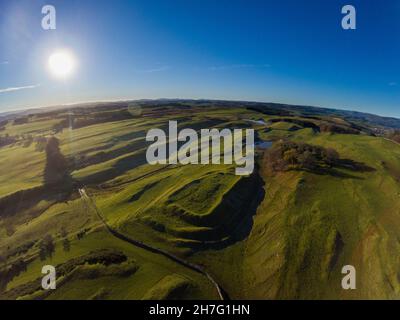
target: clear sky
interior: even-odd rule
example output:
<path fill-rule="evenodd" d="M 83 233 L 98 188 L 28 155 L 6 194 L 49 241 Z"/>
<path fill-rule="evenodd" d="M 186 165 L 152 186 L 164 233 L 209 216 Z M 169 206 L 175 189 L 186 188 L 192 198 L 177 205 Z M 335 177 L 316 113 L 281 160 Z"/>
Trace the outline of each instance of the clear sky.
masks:
<path fill-rule="evenodd" d="M 400 0 L 346 0 L 266 0 L 262 1 L 216 0 L 143 0 L 137 1 L 119 0 L 63 0 L 0 0 L 0 112 L 18 108 L 43 106 L 82 101 L 136 98 L 204 98 L 267 101 L 335 107 L 400 117 Z M 55 79 L 49 72 L 47 66 L 49 55 L 61 48 L 67 48 L 73 52 L 79 63 L 73 75 L 62 81 Z M 346 4 L 355 5 L 357 12 L 357 30 L 342 30 L 341 25 L 341 7 Z M 57 11 L 57 29 L 44 31 L 41 27 L 41 7 L 46 4 L 53 4 Z"/>

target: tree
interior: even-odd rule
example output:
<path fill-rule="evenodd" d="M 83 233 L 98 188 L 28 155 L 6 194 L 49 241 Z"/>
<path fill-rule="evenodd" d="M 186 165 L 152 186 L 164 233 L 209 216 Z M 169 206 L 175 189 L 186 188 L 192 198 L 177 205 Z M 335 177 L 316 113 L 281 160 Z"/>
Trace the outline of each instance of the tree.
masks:
<path fill-rule="evenodd" d="M 310 169 L 310 170 L 315 168 L 317 164 L 317 160 L 316 158 L 310 151 L 306 150 L 306 151 L 298 156 L 298 161 L 301 167 L 305 168 L 306 169 Z"/>
<path fill-rule="evenodd" d="M 61 232 L 61 236 L 63 239 L 63 243 L 62 241 L 63 246 L 63 250 L 66 252 L 70 251 L 70 242 L 68 238 L 68 233 L 67 233 L 65 228 L 63 227 L 62 226 Z"/>
<path fill-rule="evenodd" d="M 297 159 L 298 155 L 295 149 L 290 149 L 286 151 L 285 151 L 283 155 L 283 159 L 289 164 L 291 165 L 295 165 L 297 163 Z"/>
<path fill-rule="evenodd" d="M 53 129 L 54 133 L 56 134 L 63 131 L 64 128 L 68 128 L 69 124 L 68 119 L 64 119 L 58 123 L 55 124 L 52 129 Z"/>
<path fill-rule="evenodd" d="M 47 140 L 45 137 L 37 137 L 35 140 L 36 144 L 35 145 L 35 151 L 42 152 L 44 151 L 46 146 Z"/>
<path fill-rule="evenodd" d="M 332 148 L 327 148 L 324 155 L 325 157 L 325 161 L 328 165 L 333 166 L 339 159 L 339 155 L 337 151 Z"/>
<path fill-rule="evenodd" d="M 272 146 L 266 153 L 264 160 L 264 167 L 272 171 L 283 171 L 292 169 L 296 169 L 300 170 L 304 169 L 309 170 L 325 169 L 327 166 L 331 167 L 337 165 L 340 159 L 338 152 L 330 147 L 326 149 L 322 147 L 307 144 L 288 141 L 279 141 Z"/>
<path fill-rule="evenodd" d="M 41 245 L 40 247 L 39 254 L 40 260 L 43 261 L 46 259 L 47 255 L 45 247 Z"/>
<path fill-rule="evenodd" d="M 70 242 L 68 238 L 65 238 L 63 241 L 63 249 L 65 252 L 69 252 L 70 250 Z"/>
<path fill-rule="evenodd" d="M 60 235 L 63 239 L 64 238 L 68 236 L 68 234 L 64 226 L 62 226 L 60 231 Z"/>
<path fill-rule="evenodd" d="M 40 244 L 40 250 L 39 255 L 41 260 L 45 260 L 47 256 L 48 257 L 52 257 L 52 256 L 55 251 L 55 246 L 53 237 L 49 234 L 43 238 L 43 239 Z"/>
<path fill-rule="evenodd" d="M 29 147 L 32 143 L 33 142 L 33 138 L 32 135 L 28 134 L 30 135 L 28 135 L 24 137 L 23 146 L 25 148 Z"/>

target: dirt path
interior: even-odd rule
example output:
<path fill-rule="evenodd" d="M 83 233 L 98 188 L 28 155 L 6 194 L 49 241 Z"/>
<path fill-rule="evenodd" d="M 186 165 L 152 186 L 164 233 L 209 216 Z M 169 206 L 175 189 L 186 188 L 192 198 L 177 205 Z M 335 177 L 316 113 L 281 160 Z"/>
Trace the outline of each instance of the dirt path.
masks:
<path fill-rule="evenodd" d="M 229 296 L 227 294 L 212 276 L 200 266 L 194 264 L 182 259 L 181 258 L 161 249 L 152 246 L 126 236 L 117 231 L 110 227 L 101 214 L 94 201 L 86 192 L 84 188 L 77 189 L 83 201 L 88 202 L 94 209 L 99 218 L 103 224 L 112 235 L 119 239 L 129 243 L 133 245 L 154 253 L 162 255 L 173 261 L 190 269 L 206 276 L 216 289 L 221 300 L 229 300 Z"/>

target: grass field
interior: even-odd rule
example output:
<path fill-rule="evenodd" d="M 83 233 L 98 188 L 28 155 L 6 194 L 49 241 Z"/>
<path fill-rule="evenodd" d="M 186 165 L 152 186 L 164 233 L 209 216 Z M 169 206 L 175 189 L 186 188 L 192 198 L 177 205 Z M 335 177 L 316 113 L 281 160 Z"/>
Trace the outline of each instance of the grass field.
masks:
<path fill-rule="evenodd" d="M 398 275 L 400 256 L 400 146 L 382 137 L 371 135 L 369 130 L 338 116 L 277 115 L 237 106 L 159 105 L 143 106 L 129 118 L 55 130 L 55 125 L 72 116 L 96 118 L 96 107 L 90 114 L 79 110 L 56 111 L 50 116 L 31 115 L 27 124 L 8 123 L 1 135 L 16 136 L 16 143 L 0 147 L 0 299 L 218 299 L 218 293 L 207 277 L 161 255 L 128 243 L 114 236 L 106 227 L 93 208 L 82 199 L 78 189 L 84 187 L 108 225 L 121 234 L 172 254 L 207 270 L 231 298 L 258 299 L 349 299 L 380 298 L 399 299 L 400 283 Z M 249 178 L 234 175 L 234 165 L 148 165 L 145 155 L 149 143 L 145 141 L 146 132 L 152 128 L 166 128 L 169 120 L 177 120 L 180 128 L 253 128 L 259 141 L 290 141 L 335 149 L 341 158 L 366 165 L 371 170 L 358 170 L 342 167 L 330 171 L 288 170 L 273 172 L 267 169 L 263 160 L 266 149 L 257 149 L 257 169 Z M 69 173 L 73 182 L 71 189 L 50 188 L 45 185 L 46 150 L 38 148 L 35 138 L 55 136 L 60 142 L 60 152 L 67 160 Z M 50 264 L 62 269 L 66 263 L 75 264 L 57 280 L 58 290 L 46 293 L 37 284 L 43 265 Z M 109 264 L 87 262 L 85 258 L 101 249 L 113 250 L 123 255 L 127 261 Z M 357 271 L 357 290 L 344 291 L 341 287 L 343 265 L 354 265 Z M 45 235 L 51 235 L 55 249 L 46 258 L 40 257 Z"/>

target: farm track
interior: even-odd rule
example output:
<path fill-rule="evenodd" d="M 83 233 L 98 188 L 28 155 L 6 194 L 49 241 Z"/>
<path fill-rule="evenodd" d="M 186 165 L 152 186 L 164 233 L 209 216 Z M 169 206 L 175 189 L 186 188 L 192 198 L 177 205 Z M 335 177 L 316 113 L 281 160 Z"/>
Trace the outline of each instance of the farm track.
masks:
<path fill-rule="evenodd" d="M 229 300 L 229 296 L 212 276 L 205 270 L 202 267 L 187 261 L 179 257 L 161 249 L 152 246 L 131 238 L 121 233 L 114 229 L 109 225 L 101 214 L 94 201 L 86 192 L 84 188 L 77 189 L 83 201 L 88 202 L 92 206 L 96 213 L 99 218 L 108 231 L 114 236 L 119 239 L 129 243 L 135 246 L 143 249 L 153 253 L 161 255 L 179 264 L 196 272 L 200 273 L 208 278 L 217 291 L 219 296 L 220 300 Z"/>

